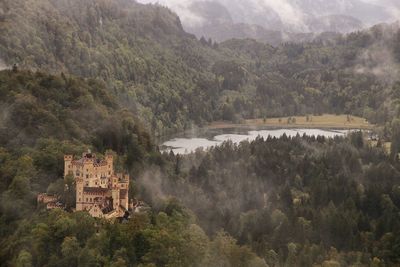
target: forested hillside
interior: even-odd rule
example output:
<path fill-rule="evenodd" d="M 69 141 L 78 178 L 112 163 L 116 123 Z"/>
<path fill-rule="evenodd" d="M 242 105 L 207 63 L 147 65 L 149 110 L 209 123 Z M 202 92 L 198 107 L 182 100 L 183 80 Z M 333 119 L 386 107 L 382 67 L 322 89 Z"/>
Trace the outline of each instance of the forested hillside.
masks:
<path fill-rule="evenodd" d="M 2 0 L 0 4 L 0 61 L 10 69 L 0 71 L 0 266 L 314 266 L 394 266 L 399 263 L 400 152 L 400 36 L 399 25 L 377 25 L 368 30 L 345 35 L 331 36 L 309 43 L 288 43 L 275 47 L 250 40 L 232 40 L 221 43 L 196 38 L 183 30 L 179 18 L 168 9 L 155 5 L 143 5 L 130 0 Z M 320 137 L 268 138 L 234 145 L 228 142 L 207 152 L 201 151 L 185 156 L 160 152 L 152 140 L 159 135 L 182 130 L 219 120 L 238 122 L 244 119 L 291 115 L 319 114 L 324 112 L 359 115 L 378 125 L 380 137 L 392 140 L 391 154 L 387 153 L 380 141 L 373 147 L 357 132 L 345 138 L 325 139 Z M 100 157 L 110 150 L 115 154 L 117 170 L 128 171 L 132 178 L 130 197 L 137 197 L 151 206 L 150 210 L 135 215 L 126 224 L 93 218 L 83 212 L 72 213 L 74 189 L 73 181 L 63 180 L 63 154 L 79 154 L 90 148 Z M 47 211 L 35 202 L 38 191 L 59 194 L 67 209 Z"/>
<path fill-rule="evenodd" d="M 2 13 L 0 23 L 0 56 L 9 66 L 18 63 L 21 68 L 39 69 L 56 73 L 63 72 L 80 76 L 101 79 L 120 104 L 139 115 L 153 133 L 160 134 L 170 131 L 178 131 L 217 120 L 239 121 L 244 118 L 267 117 L 286 115 L 329 112 L 334 113 L 348 113 L 363 116 L 373 122 L 384 123 L 391 120 L 398 106 L 393 100 L 397 98 L 397 74 L 399 56 L 398 25 L 379 25 L 369 30 L 322 41 L 300 44 L 290 43 L 275 47 L 248 40 L 234 40 L 219 44 L 204 40 L 198 40 L 183 31 L 178 17 L 167 9 L 159 6 L 138 4 L 127 0 L 109 1 L 105 0 L 63 1 L 46 0 L 36 1 L 6 1 L 2 2 Z"/>
<path fill-rule="evenodd" d="M 0 105 L 1 109 L 0 130 L 0 241 L 0 266 L 131 266 L 153 264 L 157 266 L 218 266 L 222 264 L 254 266 L 266 266 L 263 260 L 259 258 L 248 248 L 237 245 L 236 240 L 222 231 L 213 238 L 209 238 L 200 227 L 196 225 L 197 218 L 175 200 L 165 200 L 162 205 L 152 211 L 138 215 L 125 226 L 105 221 L 99 221 L 84 213 L 70 213 L 59 210 L 44 212 L 41 206 L 37 207 L 36 196 L 39 192 L 58 193 L 68 207 L 73 207 L 74 185 L 70 184 L 66 192 L 63 177 L 63 155 L 67 153 L 78 154 L 90 148 L 101 153 L 111 149 L 117 153 L 116 168 L 129 171 L 136 178 L 150 164 L 159 162 L 160 158 L 149 136 L 131 112 L 120 108 L 101 82 L 63 75 L 55 76 L 38 72 L 14 70 L 0 72 Z M 132 198 L 137 191 L 134 183 L 131 189 Z M 171 245 L 175 250 L 170 251 Z"/>
<path fill-rule="evenodd" d="M 3 223 L 2 228 L 3 234 L 7 233 L 7 229 L 13 229 L 13 221 L 31 212 L 35 204 L 36 193 L 46 191 L 49 185 L 63 176 L 63 153 L 71 153 L 78 154 L 92 147 L 103 154 L 108 148 L 125 157 L 119 161 L 120 167 L 136 171 L 155 150 L 150 137 L 132 113 L 122 109 L 117 105 L 114 98 L 105 90 L 103 85 L 97 81 L 65 76 L 54 76 L 37 72 L 12 70 L 0 72 L 0 107 L 1 111 L 0 124 L 0 174 L 1 206 Z"/>

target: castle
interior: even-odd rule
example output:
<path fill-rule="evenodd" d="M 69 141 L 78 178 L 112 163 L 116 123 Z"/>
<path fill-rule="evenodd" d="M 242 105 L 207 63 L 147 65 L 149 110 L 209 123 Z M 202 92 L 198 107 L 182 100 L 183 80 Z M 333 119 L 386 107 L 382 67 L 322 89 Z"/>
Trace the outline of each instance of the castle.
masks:
<path fill-rule="evenodd" d="M 101 160 L 95 157 L 97 156 L 89 151 L 87 153 L 83 153 L 82 158 L 75 161 L 73 155 L 64 155 L 64 179 L 69 175 L 73 176 L 76 187 L 76 211 L 88 211 L 94 217 L 102 217 L 107 218 L 122 217 L 129 208 L 129 200 L 128 196 L 129 184 L 129 175 L 115 174 L 113 164 L 113 156 L 108 154 Z"/>

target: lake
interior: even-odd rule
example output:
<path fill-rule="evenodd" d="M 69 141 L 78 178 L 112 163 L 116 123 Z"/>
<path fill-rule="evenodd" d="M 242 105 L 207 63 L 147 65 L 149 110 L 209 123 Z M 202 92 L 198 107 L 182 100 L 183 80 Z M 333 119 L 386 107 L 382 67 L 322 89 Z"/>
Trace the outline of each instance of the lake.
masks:
<path fill-rule="evenodd" d="M 259 136 L 266 138 L 269 136 L 278 138 L 285 134 L 291 137 L 295 136 L 298 134 L 302 136 L 305 134 L 309 136 L 323 136 L 328 138 L 332 138 L 336 136 L 344 136 L 351 130 L 321 129 L 309 129 L 293 128 L 273 129 L 237 128 L 215 129 L 204 129 L 194 130 L 182 133 L 161 142 L 161 147 L 162 151 L 172 151 L 176 154 L 188 154 L 195 151 L 196 149 L 201 148 L 205 149 L 222 144 L 225 141 L 231 140 L 234 144 L 246 140 L 250 141 L 254 140 Z"/>

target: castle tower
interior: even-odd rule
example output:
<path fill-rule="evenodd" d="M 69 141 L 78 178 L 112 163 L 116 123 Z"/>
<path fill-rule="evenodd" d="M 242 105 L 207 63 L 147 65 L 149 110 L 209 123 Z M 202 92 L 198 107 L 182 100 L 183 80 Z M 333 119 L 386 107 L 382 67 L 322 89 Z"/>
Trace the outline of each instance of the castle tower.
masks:
<path fill-rule="evenodd" d="M 94 187 L 94 180 L 92 179 L 93 173 L 93 161 L 90 159 L 85 159 L 83 162 L 83 177 L 85 186 Z"/>
<path fill-rule="evenodd" d="M 113 209 L 118 210 L 120 204 L 120 200 L 119 196 L 120 194 L 120 190 L 117 188 L 113 188 L 112 191 L 113 207 Z"/>
<path fill-rule="evenodd" d="M 70 173 L 72 173 L 72 164 L 73 156 L 71 155 L 64 155 L 64 177 L 65 177 Z"/>
<path fill-rule="evenodd" d="M 120 197 L 119 188 L 119 177 L 115 175 L 113 175 L 110 177 L 111 185 L 111 191 L 113 202 L 113 209 L 118 209 L 118 208 L 120 204 L 120 200 L 119 195 Z"/>
<path fill-rule="evenodd" d="M 106 157 L 107 166 L 108 174 L 107 176 L 110 177 L 113 173 L 114 175 L 113 160 L 113 155 L 111 153 L 107 153 L 105 157 Z"/>
<path fill-rule="evenodd" d="M 81 211 L 83 210 L 84 196 L 83 192 L 84 184 L 84 183 L 82 178 L 76 178 L 76 211 Z"/>
<path fill-rule="evenodd" d="M 127 211 L 129 208 L 129 198 L 128 194 L 129 190 L 129 176 L 127 173 L 125 176 L 124 174 L 122 181 L 121 179 L 119 187 L 120 189 L 120 203 Z"/>

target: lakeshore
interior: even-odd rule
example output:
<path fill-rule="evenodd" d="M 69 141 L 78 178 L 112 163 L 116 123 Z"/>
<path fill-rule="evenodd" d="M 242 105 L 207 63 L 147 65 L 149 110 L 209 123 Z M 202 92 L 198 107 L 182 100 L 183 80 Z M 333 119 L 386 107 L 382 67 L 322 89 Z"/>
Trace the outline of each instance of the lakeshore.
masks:
<path fill-rule="evenodd" d="M 316 116 L 312 115 L 306 116 L 295 116 L 289 117 L 249 119 L 239 123 L 234 123 L 223 121 L 214 122 L 205 127 L 210 129 L 238 128 L 243 127 L 259 127 L 290 128 L 308 128 L 331 129 L 357 129 L 370 130 L 375 126 L 369 123 L 366 119 L 360 117 L 347 115 L 342 115 L 324 114 Z"/>

